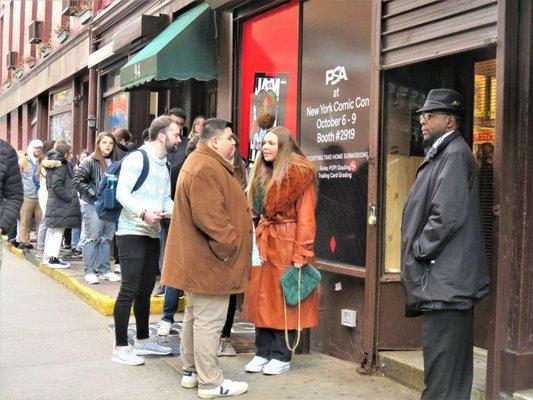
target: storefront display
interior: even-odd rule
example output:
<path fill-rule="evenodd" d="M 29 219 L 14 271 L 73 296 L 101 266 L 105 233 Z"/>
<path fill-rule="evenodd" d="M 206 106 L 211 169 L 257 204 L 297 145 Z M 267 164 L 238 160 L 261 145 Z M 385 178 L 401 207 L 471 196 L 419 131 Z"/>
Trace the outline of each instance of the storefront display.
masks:
<path fill-rule="evenodd" d="M 289 4 L 278 8 L 270 12 L 251 19 L 243 23 L 242 44 L 241 93 L 240 135 L 243 156 L 253 161 L 259 151 L 264 134 L 269 127 L 282 125 L 288 127 L 296 136 L 298 67 L 298 50 L 299 6 L 296 0 Z M 276 27 L 274 35 L 272 27 Z"/>
<path fill-rule="evenodd" d="M 371 27 L 371 2 L 337 1 L 334 7 L 323 7 L 323 3 L 315 0 L 303 3 L 303 12 L 301 112 L 300 116 L 301 126 L 300 142 L 303 151 L 316 166 L 319 184 L 319 194 L 317 210 L 317 234 L 315 249 L 317 258 L 358 267 L 365 267 L 367 212 L 370 94 L 370 49 Z"/>

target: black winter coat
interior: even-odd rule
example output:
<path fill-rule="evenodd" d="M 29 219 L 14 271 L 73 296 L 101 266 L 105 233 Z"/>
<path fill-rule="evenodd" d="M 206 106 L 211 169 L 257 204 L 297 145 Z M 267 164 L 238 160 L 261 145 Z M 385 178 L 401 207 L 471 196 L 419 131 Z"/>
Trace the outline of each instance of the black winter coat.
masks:
<path fill-rule="evenodd" d="M 47 160 L 43 161 L 42 166 L 47 170 L 46 177 L 46 185 L 48 192 L 48 198 L 46 206 L 45 221 L 46 226 L 52 228 L 73 228 L 81 226 L 81 215 L 79 199 L 73 185 L 73 176 L 72 171 L 67 162 L 60 153 L 55 150 L 51 150 L 48 154 Z"/>
<path fill-rule="evenodd" d="M 16 226 L 16 221 L 18 217 L 23 199 L 23 189 L 18 159 L 16 152 L 11 145 L 0 138 L 0 230 L 6 233 Z"/>
<path fill-rule="evenodd" d="M 417 177 L 409 193 L 404 209 L 402 223 L 402 247 L 401 262 L 402 282 L 406 298 L 406 316 L 417 316 L 423 311 L 442 309 L 471 309 L 474 301 L 488 295 L 489 274 L 486 262 L 481 224 L 477 173 L 475 159 L 460 132 L 454 131 L 440 144 L 435 155 L 426 159 L 418 169 Z"/>
<path fill-rule="evenodd" d="M 79 167 L 74 175 L 73 183 L 75 188 L 80 194 L 83 200 L 88 203 L 93 204 L 96 199 L 98 188 L 98 186 L 102 172 L 99 161 L 94 159 L 91 154 Z"/>

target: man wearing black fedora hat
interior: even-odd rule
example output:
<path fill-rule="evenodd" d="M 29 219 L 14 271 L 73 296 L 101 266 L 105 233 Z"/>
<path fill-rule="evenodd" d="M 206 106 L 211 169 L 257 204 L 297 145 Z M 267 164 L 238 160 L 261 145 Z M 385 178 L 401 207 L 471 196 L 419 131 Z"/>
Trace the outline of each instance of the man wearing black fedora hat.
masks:
<path fill-rule="evenodd" d="M 421 399 L 428 400 L 444 399 L 455 400 L 470 399 L 473 375 L 473 352 L 474 302 L 488 294 L 489 276 L 486 262 L 481 224 L 477 174 L 475 160 L 470 149 L 458 129 L 465 108 L 462 95 L 450 89 L 432 89 L 428 95 L 423 107 L 417 111 L 422 130 L 426 154 L 405 204 L 402 222 L 401 276 L 406 298 L 406 316 L 423 316 L 422 344 L 423 348 L 425 387 Z"/>

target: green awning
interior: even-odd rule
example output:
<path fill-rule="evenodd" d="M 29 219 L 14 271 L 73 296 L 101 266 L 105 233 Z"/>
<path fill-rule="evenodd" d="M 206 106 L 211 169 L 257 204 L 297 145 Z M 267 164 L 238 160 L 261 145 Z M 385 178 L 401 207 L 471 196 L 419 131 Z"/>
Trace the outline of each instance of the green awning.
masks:
<path fill-rule="evenodd" d="M 138 53 L 120 70 L 120 80 L 122 88 L 130 89 L 154 80 L 160 81 L 169 79 L 184 80 L 191 78 L 203 81 L 217 79 L 217 41 L 215 35 L 214 15 L 208 4 L 204 3 L 190 10 L 182 15 Z"/>

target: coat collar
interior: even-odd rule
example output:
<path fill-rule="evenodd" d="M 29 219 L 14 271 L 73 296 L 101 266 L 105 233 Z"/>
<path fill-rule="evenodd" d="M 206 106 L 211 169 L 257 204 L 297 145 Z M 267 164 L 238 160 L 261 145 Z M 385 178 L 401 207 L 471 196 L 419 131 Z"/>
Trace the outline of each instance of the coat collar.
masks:
<path fill-rule="evenodd" d="M 268 217 L 270 217 L 277 213 L 286 211 L 292 207 L 296 201 L 313 182 L 315 178 L 315 175 L 313 170 L 300 169 L 294 166 L 290 166 L 278 186 L 275 182 L 270 188 L 266 194 L 266 199 L 264 209 L 264 214 Z"/>
<path fill-rule="evenodd" d="M 423 163 L 420 165 L 419 170 L 433 159 L 439 155 L 447 146 L 447 145 L 458 137 L 462 136 L 461 135 L 460 131 L 456 130 L 450 134 L 440 143 L 436 149 L 432 147 L 430 149 Z"/>
<path fill-rule="evenodd" d="M 234 174 L 234 170 L 235 170 L 234 166 L 207 145 L 205 143 L 199 142 L 197 146 L 195 151 L 209 156 L 215 159 L 216 160 L 223 166 L 232 174 Z"/>

